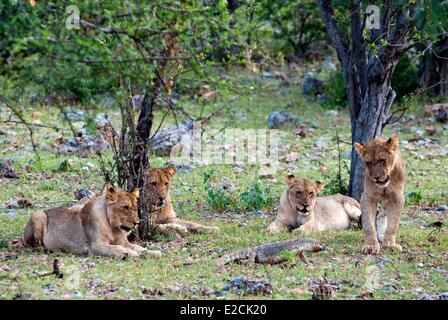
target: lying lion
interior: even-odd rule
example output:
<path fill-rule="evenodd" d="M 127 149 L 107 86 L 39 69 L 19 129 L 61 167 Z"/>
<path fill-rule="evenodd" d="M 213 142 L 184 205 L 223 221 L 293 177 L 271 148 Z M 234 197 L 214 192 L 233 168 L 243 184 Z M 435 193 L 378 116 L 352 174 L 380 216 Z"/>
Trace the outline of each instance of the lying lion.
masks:
<path fill-rule="evenodd" d="M 317 193 L 323 188 L 323 183 L 319 182 L 314 183 L 306 179 L 299 179 L 288 173 L 285 177 L 288 187 L 281 197 L 277 216 L 274 222 L 270 224 L 267 230 L 273 233 L 277 233 L 282 231 L 289 227 L 294 228 L 294 232 L 308 232 L 328 230 L 341 230 L 348 229 L 352 220 L 358 222 L 361 214 L 360 205 L 357 201 L 349 197 L 339 194 L 327 196 L 317 197 Z"/>
<path fill-rule="evenodd" d="M 178 218 L 174 210 L 171 198 L 169 192 L 173 176 L 176 171 L 176 167 L 170 167 L 166 168 L 150 168 L 147 173 L 146 182 L 147 193 L 150 198 L 149 202 L 156 205 L 151 215 L 154 219 L 154 223 L 158 225 L 157 230 L 162 233 L 170 230 L 181 233 L 185 233 L 189 232 L 196 233 L 208 233 L 220 231 L 218 227 L 208 227 L 194 222 L 182 220 Z M 159 199 L 154 199 L 155 196 Z"/>
<path fill-rule="evenodd" d="M 147 249 L 129 242 L 127 238 L 128 234 L 139 222 L 137 210 L 137 201 L 139 194 L 139 190 L 135 189 L 131 192 L 127 192 L 119 188 L 115 188 L 107 184 L 103 193 L 93 199 L 86 198 L 82 199 L 75 205 L 69 208 L 64 206 L 43 211 L 34 212 L 27 224 L 25 230 L 25 243 L 30 246 L 42 245 L 46 249 L 52 251 L 63 251 L 78 254 L 87 254 L 100 255 L 123 258 L 137 256 Z"/>

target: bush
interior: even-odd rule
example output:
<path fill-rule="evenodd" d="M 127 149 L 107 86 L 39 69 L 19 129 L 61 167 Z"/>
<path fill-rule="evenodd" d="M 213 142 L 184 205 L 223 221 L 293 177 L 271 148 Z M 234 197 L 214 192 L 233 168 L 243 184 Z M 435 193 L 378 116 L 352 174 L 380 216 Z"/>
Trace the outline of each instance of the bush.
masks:
<path fill-rule="evenodd" d="M 418 70 L 417 63 L 412 61 L 410 57 L 406 56 L 407 57 L 403 57 L 397 65 L 392 77 L 391 81 L 391 85 L 397 94 L 396 99 L 400 99 L 405 96 L 413 92 L 418 88 L 419 84 Z"/>
<path fill-rule="evenodd" d="M 327 76 L 324 82 L 324 90 L 326 98 L 324 105 L 331 107 L 343 107 L 347 105 L 348 101 L 344 80 L 342 74 L 342 72 L 339 68 L 338 70 L 330 72 Z"/>
<path fill-rule="evenodd" d="M 224 211 L 224 210 L 235 206 L 235 202 L 229 189 L 225 189 L 221 186 L 218 186 L 213 183 L 214 170 L 212 169 L 203 173 L 203 180 L 205 191 L 206 189 L 207 195 L 206 200 L 208 205 L 213 209 L 220 211 Z"/>
<path fill-rule="evenodd" d="M 241 194 L 239 198 L 238 205 L 238 209 L 241 211 L 253 211 L 260 210 L 272 205 L 273 201 L 273 197 L 269 187 L 262 187 L 257 179 L 249 188 L 249 189 Z"/>

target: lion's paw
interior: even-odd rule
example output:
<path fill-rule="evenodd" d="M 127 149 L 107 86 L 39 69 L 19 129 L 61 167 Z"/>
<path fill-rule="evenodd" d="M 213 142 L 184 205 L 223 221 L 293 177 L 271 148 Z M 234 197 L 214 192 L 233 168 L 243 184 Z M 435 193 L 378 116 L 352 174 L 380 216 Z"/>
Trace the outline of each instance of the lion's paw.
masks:
<path fill-rule="evenodd" d="M 384 242 L 383 244 L 383 248 L 386 249 L 395 251 L 402 252 L 402 246 L 398 244 L 394 243 L 390 243 Z"/>
<path fill-rule="evenodd" d="M 365 254 L 370 254 L 375 255 L 380 253 L 380 247 L 379 243 L 366 243 L 362 248 L 362 253 Z"/>

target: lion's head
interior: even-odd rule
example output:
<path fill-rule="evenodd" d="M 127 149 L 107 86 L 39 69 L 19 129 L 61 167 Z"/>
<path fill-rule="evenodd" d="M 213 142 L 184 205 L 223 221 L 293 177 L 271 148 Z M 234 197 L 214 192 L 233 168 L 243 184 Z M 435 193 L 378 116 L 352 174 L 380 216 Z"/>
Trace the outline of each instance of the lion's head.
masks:
<path fill-rule="evenodd" d="M 298 214 L 304 216 L 308 216 L 311 212 L 314 207 L 316 200 L 318 192 L 322 190 L 324 185 L 321 181 L 313 182 L 306 179 L 300 179 L 291 174 L 286 174 L 285 176 L 286 182 L 288 186 L 287 193 L 288 199 L 292 207 L 296 210 Z"/>
<path fill-rule="evenodd" d="M 168 193 L 174 173 L 176 172 L 176 167 L 171 166 L 167 168 L 150 168 L 147 173 L 146 181 L 147 195 L 147 201 L 154 211 L 164 208 L 167 204 L 167 199 Z"/>
<path fill-rule="evenodd" d="M 129 231 L 139 224 L 140 220 L 138 214 L 138 206 L 139 188 L 134 188 L 132 192 L 127 192 L 120 188 L 114 187 L 110 184 L 106 184 L 105 191 L 109 223 L 112 229 L 120 229 L 125 231 Z"/>
<path fill-rule="evenodd" d="M 396 135 L 388 139 L 381 137 L 375 139 L 364 145 L 357 143 L 354 145 L 356 151 L 364 162 L 366 166 L 368 173 L 378 187 L 386 187 L 389 183 L 390 175 L 394 165 L 395 159 L 395 155 L 398 149 L 398 138 Z"/>

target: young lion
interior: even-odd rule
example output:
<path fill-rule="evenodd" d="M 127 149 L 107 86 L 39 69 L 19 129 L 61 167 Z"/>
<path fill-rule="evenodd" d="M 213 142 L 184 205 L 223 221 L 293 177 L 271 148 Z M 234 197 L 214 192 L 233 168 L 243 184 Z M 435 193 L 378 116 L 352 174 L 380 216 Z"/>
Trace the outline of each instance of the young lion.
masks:
<path fill-rule="evenodd" d="M 127 235 L 139 222 L 137 211 L 137 199 L 139 195 L 139 190 L 135 189 L 131 192 L 127 192 L 119 188 L 115 188 L 107 183 L 104 193 L 93 199 L 82 198 L 74 207 L 60 207 L 44 211 L 34 212 L 26 225 L 25 234 L 25 243 L 30 246 L 41 245 L 51 251 L 64 251 L 79 254 L 88 254 L 101 255 L 124 258 L 137 256 L 146 249 L 128 242 Z"/>
<path fill-rule="evenodd" d="M 156 224 L 158 224 L 158 231 L 163 232 L 170 230 L 176 231 L 182 233 L 186 233 L 189 231 L 195 233 L 207 233 L 219 231 L 219 227 L 207 227 L 194 222 L 178 219 L 173 207 L 173 205 L 169 194 L 169 190 L 173 176 L 176 171 L 176 167 L 169 167 L 167 168 L 150 168 L 146 178 L 147 192 L 150 198 L 148 199 L 150 203 L 155 203 L 156 205 L 152 213 Z M 157 199 L 150 199 L 155 196 L 160 197 Z"/>
<path fill-rule="evenodd" d="M 350 225 L 350 221 L 358 221 L 361 214 L 360 205 L 357 201 L 349 197 L 339 194 L 328 196 L 317 197 L 317 193 L 323 188 L 323 183 L 319 182 L 314 183 L 306 179 L 299 179 L 288 173 L 285 177 L 288 187 L 281 197 L 276 220 L 269 225 L 268 230 L 273 233 L 277 233 L 282 231 L 287 227 L 295 228 L 293 232 L 308 232 L 328 230 L 341 230 L 348 229 Z"/>
<path fill-rule="evenodd" d="M 401 246 L 395 242 L 399 224 L 400 216 L 404 206 L 404 194 L 406 170 L 404 161 L 401 153 L 398 147 L 398 137 L 394 136 L 387 140 L 382 137 L 377 138 L 364 145 L 357 143 L 354 145 L 357 152 L 365 164 L 364 179 L 364 189 L 361 199 L 362 220 L 364 235 L 364 245 L 361 251 L 365 254 L 377 254 L 381 251 L 379 242 L 382 242 L 383 247 L 396 249 L 401 251 Z M 378 203 L 382 204 L 382 208 L 376 219 L 376 229 L 375 226 L 375 219 Z"/>

